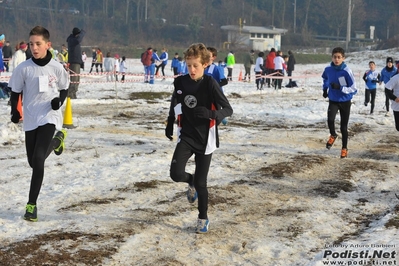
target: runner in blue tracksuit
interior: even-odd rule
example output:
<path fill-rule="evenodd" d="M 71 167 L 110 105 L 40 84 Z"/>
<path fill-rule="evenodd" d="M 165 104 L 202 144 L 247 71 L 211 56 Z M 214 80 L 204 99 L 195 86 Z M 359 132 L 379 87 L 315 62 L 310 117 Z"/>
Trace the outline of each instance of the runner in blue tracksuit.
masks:
<path fill-rule="evenodd" d="M 352 72 L 344 62 L 345 56 L 344 48 L 337 47 L 332 50 L 332 61 L 330 65 L 325 68 L 322 75 L 323 81 L 323 98 L 329 98 L 329 104 L 327 114 L 328 125 L 330 133 L 329 141 L 327 141 L 326 148 L 330 149 L 334 143 L 337 137 L 337 134 L 335 130 L 335 118 L 338 111 L 340 112 L 341 124 L 340 128 L 342 136 L 342 143 L 341 158 L 346 158 L 348 150 L 347 148 L 348 136 L 348 125 L 350 113 L 351 102 L 352 98 L 357 92 L 354 76 Z"/>
<path fill-rule="evenodd" d="M 217 54 L 217 49 L 213 47 L 207 47 L 207 49 L 211 54 L 210 62 L 208 67 L 205 69 L 204 74 L 207 75 L 212 76 L 218 83 L 223 93 L 223 86 L 227 85 L 229 83 L 228 82 L 224 74 L 224 69 L 216 65 L 214 62 L 216 60 Z M 223 125 L 227 125 L 227 118 L 223 118 L 222 123 Z"/>
<path fill-rule="evenodd" d="M 370 114 L 373 114 L 373 109 L 374 111 L 376 93 L 377 89 L 377 85 L 380 81 L 380 74 L 375 70 L 376 66 L 374 61 L 370 61 L 369 63 L 369 67 L 370 69 L 364 73 L 363 78 L 364 79 L 366 88 L 365 89 L 365 99 L 364 104 L 366 107 L 369 102 L 371 103 L 371 107 Z M 371 95 L 371 100 L 370 98 Z"/>
<path fill-rule="evenodd" d="M 381 72 L 381 74 L 380 85 L 383 81 L 385 85 L 386 84 L 387 84 L 392 77 L 396 74 L 398 73 L 398 71 L 394 64 L 393 58 L 391 57 L 387 57 L 386 62 L 386 67 L 383 68 Z M 389 114 L 389 110 L 390 100 L 387 94 L 385 92 L 385 102 L 386 112 L 387 110 L 386 116 L 390 115 Z"/>

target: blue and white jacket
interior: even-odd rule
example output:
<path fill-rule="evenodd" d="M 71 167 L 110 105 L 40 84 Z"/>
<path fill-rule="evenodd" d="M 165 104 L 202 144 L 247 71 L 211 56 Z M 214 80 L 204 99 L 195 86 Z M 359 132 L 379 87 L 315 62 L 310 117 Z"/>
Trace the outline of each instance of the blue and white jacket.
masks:
<path fill-rule="evenodd" d="M 160 62 L 161 60 L 163 65 L 167 65 L 168 61 L 168 54 L 166 51 L 162 53 L 160 57 Z"/>
<path fill-rule="evenodd" d="M 384 82 L 386 85 L 392 77 L 398 72 L 396 67 L 394 65 L 390 70 L 388 67 L 384 67 L 381 72 L 381 77 L 380 82 Z"/>
<path fill-rule="evenodd" d="M 323 90 L 328 90 L 328 96 L 330 101 L 339 102 L 346 102 L 351 100 L 353 96 L 357 93 L 357 90 L 354 76 L 351 70 L 347 66 L 344 62 L 340 65 L 336 66 L 332 61 L 330 65 L 326 67 L 322 75 L 323 81 Z M 332 89 L 331 84 L 332 83 L 340 84 L 340 89 Z"/>
<path fill-rule="evenodd" d="M 373 70 L 369 70 L 365 72 L 363 76 L 363 80 L 365 81 L 366 85 L 366 89 L 375 90 L 377 87 L 377 83 L 381 82 L 380 81 L 380 75 L 376 70 L 372 71 Z"/>

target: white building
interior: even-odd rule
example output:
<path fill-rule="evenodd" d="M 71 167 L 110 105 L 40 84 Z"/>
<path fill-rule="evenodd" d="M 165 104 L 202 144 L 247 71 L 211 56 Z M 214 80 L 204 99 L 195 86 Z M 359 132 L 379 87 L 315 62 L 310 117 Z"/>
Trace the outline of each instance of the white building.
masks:
<path fill-rule="evenodd" d="M 276 51 L 281 49 L 281 35 L 285 34 L 289 30 L 272 27 L 250 26 L 244 26 L 240 27 L 236 25 L 228 25 L 220 27 L 221 29 L 227 31 L 228 38 L 226 43 L 225 41 L 225 48 L 229 48 L 230 44 L 232 44 L 237 47 L 238 46 L 245 46 L 251 49 L 261 51 L 265 51 L 275 47 Z"/>

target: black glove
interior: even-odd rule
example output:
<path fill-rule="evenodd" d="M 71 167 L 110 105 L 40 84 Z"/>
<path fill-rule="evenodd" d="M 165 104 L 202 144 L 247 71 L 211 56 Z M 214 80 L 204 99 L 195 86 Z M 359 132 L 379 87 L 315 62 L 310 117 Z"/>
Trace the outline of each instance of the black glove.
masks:
<path fill-rule="evenodd" d="M 54 98 L 51 102 L 51 106 L 53 110 L 57 110 L 59 109 L 61 105 L 61 101 L 59 97 Z"/>
<path fill-rule="evenodd" d="M 198 118 L 207 119 L 214 119 L 216 118 L 216 114 L 215 111 L 207 109 L 206 107 L 201 106 L 194 108 L 194 116 Z"/>
<path fill-rule="evenodd" d="M 11 121 L 16 124 L 19 123 L 19 122 L 21 118 L 21 116 L 18 110 L 14 110 L 14 112 L 12 114 Z"/>
<path fill-rule="evenodd" d="M 340 90 L 339 89 L 341 88 L 340 84 L 336 83 L 330 83 L 332 89 Z"/>
<path fill-rule="evenodd" d="M 377 81 L 379 80 L 373 80 L 370 82 L 375 83 L 379 82 Z"/>
<path fill-rule="evenodd" d="M 326 98 L 328 97 L 328 91 L 327 90 L 323 90 L 323 97 Z"/>
<path fill-rule="evenodd" d="M 175 119 L 174 117 L 168 117 L 167 125 L 165 131 L 165 135 L 171 142 L 173 139 L 173 127 Z"/>

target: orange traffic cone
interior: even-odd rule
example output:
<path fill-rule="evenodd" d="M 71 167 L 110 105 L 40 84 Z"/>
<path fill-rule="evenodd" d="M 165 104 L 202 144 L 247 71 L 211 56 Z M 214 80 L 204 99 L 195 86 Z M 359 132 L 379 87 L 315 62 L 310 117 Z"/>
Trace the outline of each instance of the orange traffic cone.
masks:
<path fill-rule="evenodd" d="M 238 76 L 238 81 L 242 81 L 242 72 L 240 69 L 239 78 Z"/>
<path fill-rule="evenodd" d="M 21 118 L 20 117 L 20 121 L 23 121 L 23 116 L 22 101 L 22 95 L 19 95 L 17 106 L 17 109 L 20 114 Z"/>
<path fill-rule="evenodd" d="M 67 101 L 64 115 L 63 128 L 69 128 L 67 129 L 75 128 L 74 124 L 73 126 L 72 110 L 70 98 L 69 96 L 67 99 Z"/>

